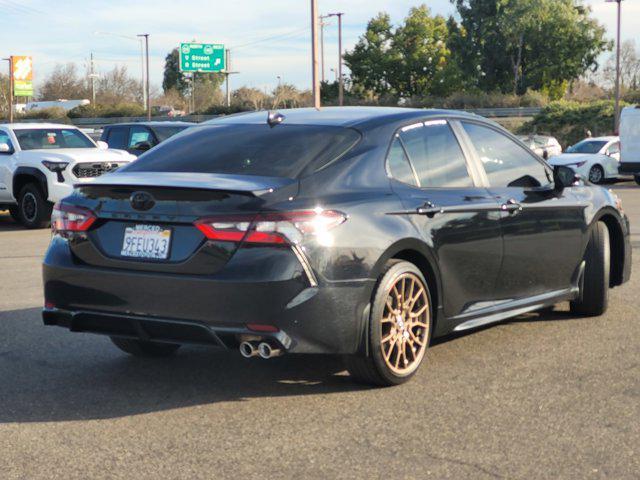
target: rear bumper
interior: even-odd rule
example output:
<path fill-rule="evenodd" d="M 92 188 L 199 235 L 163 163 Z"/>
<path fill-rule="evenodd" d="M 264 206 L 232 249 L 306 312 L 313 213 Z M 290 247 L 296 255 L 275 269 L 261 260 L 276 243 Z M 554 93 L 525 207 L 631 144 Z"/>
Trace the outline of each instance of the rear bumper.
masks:
<path fill-rule="evenodd" d="M 345 354 L 354 353 L 360 344 L 364 315 L 373 287 L 373 281 L 340 282 L 311 286 L 300 265 L 295 267 L 282 265 L 282 269 L 291 272 L 290 278 L 283 279 L 280 271 L 275 280 L 244 278 L 240 273 L 232 274 L 233 264 L 225 268 L 224 275 L 184 275 L 101 268 L 84 265 L 74 259 L 65 240 L 54 239 L 45 259 L 43 269 L 45 300 L 50 307 L 43 311 L 44 324 L 61 326 L 77 331 L 180 343 L 212 344 L 231 348 L 235 346 L 237 335 L 249 334 L 272 338 L 291 353 L 322 353 Z M 280 331 L 273 334 L 257 333 L 248 329 L 247 324 L 264 324 L 277 327 Z M 298 262 L 293 254 L 291 262 Z"/>

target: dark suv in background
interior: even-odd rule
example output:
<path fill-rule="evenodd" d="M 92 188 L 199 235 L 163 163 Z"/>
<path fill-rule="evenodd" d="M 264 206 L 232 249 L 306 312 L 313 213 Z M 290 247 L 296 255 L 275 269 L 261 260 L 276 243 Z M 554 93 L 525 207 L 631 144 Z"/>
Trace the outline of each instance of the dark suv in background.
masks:
<path fill-rule="evenodd" d="M 160 143 L 180 132 L 195 125 L 195 124 L 187 122 L 171 121 L 164 121 L 162 122 L 146 122 L 126 123 L 110 125 L 105 126 L 102 135 L 100 139 L 108 144 L 109 148 L 116 149 L 125 150 L 134 155 L 140 155 Z"/>

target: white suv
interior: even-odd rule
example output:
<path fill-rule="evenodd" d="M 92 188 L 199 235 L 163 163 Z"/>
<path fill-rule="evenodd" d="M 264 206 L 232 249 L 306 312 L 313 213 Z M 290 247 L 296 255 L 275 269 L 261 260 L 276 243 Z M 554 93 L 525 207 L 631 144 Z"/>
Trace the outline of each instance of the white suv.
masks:
<path fill-rule="evenodd" d="M 77 128 L 72 126 L 59 124 L 24 123 L 22 124 L 0 124 L 0 208 L 8 208 L 13 218 L 29 228 L 43 228 L 49 225 L 53 204 L 72 193 L 74 184 L 85 182 L 104 173 L 110 172 L 137 158 L 122 150 L 107 150 L 108 146 L 103 142 L 96 143 Z"/>

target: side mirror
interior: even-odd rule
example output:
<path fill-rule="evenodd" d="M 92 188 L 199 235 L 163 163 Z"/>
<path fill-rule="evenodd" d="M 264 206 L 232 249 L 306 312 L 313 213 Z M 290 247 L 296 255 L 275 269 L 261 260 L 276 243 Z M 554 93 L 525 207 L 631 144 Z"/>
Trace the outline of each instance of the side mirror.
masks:
<path fill-rule="evenodd" d="M 0 143 L 0 154 L 9 154 L 13 153 L 13 149 L 6 143 Z"/>
<path fill-rule="evenodd" d="M 140 142 L 136 144 L 135 144 L 133 148 L 136 150 L 144 152 L 152 148 L 152 145 L 148 142 L 144 141 L 146 142 Z"/>
<path fill-rule="evenodd" d="M 576 172 L 570 168 L 566 166 L 555 166 L 553 174 L 556 190 L 562 190 L 565 188 L 571 187 L 581 180 L 580 174 L 579 176 Z"/>
<path fill-rule="evenodd" d="M 99 149 L 102 150 L 107 150 L 109 147 L 108 143 L 104 142 L 105 141 L 98 140 L 96 143 Z"/>

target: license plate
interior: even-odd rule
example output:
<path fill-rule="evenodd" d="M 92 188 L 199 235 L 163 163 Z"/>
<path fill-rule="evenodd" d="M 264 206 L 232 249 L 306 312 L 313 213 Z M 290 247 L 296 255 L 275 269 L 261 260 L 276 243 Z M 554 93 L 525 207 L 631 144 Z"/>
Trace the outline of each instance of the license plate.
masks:
<path fill-rule="evenodd" d="M 168 258 L 171 238 L 171 230 L 153 225 L 137 225 L 126 227 L 122 246 L 121 255 L 127 257 L 164 260 Z"/>

